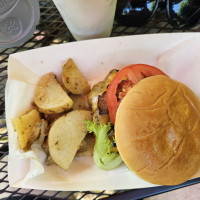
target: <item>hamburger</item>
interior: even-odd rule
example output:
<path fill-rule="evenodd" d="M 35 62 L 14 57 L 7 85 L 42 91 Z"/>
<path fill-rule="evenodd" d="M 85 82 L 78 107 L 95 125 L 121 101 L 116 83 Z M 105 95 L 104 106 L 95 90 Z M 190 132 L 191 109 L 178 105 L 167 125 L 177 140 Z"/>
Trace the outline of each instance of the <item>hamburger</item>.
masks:
<path fill-rule="evenodd" d="M 129 91 L 120 104 L 116 114 L 115 131 L 116 144 L 119 152 L 124 162 L 130 170 L 134 172 L 143 179 L 154 184 L 163 185 L 175 185 L 184 182 L 190 178 L 198 171 L 200 164 L 200 102 L 197 96 L 185 85 L 168 77 L 160 75 L 162 76 L 153 76 L 142 80 Z"/>
<path fill-rule="evenodd" d="M 109 117 L 107 121 L 99 122 L 100 126 L 109 122 L 113 128 L 112 142 L 101 144 L 102 148 L 114 142 L 116 145 L 115 157 L 118 153 L 121 158 L 129 169 L 141 178 L 151 183 L 161 185 L 177 185 L 189 179 L 198 171 L 200 162 L 200 102 L 197 96 L 185 85 L 168 77 L 164 72 L 152 66 L 140 64 L 138 65 L 131 65 L 119 71 L 112 79 L 109 83 L 106 89 L 106 96 L 104 104 L 104 108 L 106 103 Z M 91 123 L 87 130 L 95 132 L 96 128 L 91 128 Z M 96 163 L 103 163 L 103 155 Z M 114 153 L 110 151 L 111 147 L 109 147 L 105 154 Z M 113 168 L 117 166 L 122 162 L 118 162 Z M 98 105 L 95 112 L 99 110 Z M 105 134 L 109 135 L 108 130 Z"/>

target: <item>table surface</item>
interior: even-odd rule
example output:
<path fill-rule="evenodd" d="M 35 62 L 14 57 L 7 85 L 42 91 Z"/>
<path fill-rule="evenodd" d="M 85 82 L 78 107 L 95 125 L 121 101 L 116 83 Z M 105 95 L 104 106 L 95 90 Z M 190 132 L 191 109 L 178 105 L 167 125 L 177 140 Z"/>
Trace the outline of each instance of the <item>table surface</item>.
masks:
<path fill-rule="evenodd" d="M 75 41 L 62 19 L 59 13 L 51 0 L 44 0 L 40 2 L 40 21 L 33 36 L 25 43 L 19 46 L 3 50 L 0 51 L 0 199 L 49 199 L 68 199 L 91 200 L 103 198 L 117 200 L 124 200 L 139 199 L 179 188 L 198 183 L 200 182 L 200 178 L 194 179 L 177 186 L 164 186 L 151 188 L 122 191 L 104 190 L 106 191 L 87 191 L 67 192 L 51 191 L 33 190 L 9 187 L 8 183 L 7 166 L 8 147 L 7 130 L 5 120 L 5 105 L 4 90 L 7 77 L 7 63 L 9 55 L 13 53 L 46 46 Z M 180 32 L 200 32 L 200 25 L 198 25 L 194 28 L 182 31 L 173 29 L 167 21 L 165 10 L 159 9 L 158 11 L 149 23 L 144 26 L 139 28 L 133 27 L 121 26 L 115 22 L 112 32 L 111 37 L 141 34 L 163 33 Z"/>

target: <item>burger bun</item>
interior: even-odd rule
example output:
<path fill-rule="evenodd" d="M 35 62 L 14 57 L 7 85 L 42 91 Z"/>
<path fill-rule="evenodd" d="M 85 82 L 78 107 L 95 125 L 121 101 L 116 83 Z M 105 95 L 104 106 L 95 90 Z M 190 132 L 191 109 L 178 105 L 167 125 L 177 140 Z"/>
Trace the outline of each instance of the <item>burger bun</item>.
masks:
<path fill-rule="evenodd" d="M 197 96 L 185 85 L 166 76 L 160 75 L 144 78 L 130 90 L 121 102 L 116 115 L 115 130 L 115 135 L 117 147 L 122 158 L 127 167 L 138 176 L 148 182 L 159 185 L 177 185 L 189 179 L 199 170 L 200 162 L 200 102 Z"/>

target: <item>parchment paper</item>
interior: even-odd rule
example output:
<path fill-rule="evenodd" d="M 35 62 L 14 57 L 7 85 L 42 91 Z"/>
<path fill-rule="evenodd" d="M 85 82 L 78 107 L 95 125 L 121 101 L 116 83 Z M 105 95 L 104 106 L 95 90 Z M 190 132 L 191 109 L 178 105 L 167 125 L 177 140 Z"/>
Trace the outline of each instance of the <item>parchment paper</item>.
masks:
<path fill-rule="evenodd" d="M 46 166 L 44 163 L 46 156 L 40 147 L 36 144 L 33 145 L 33 150 L 25 153 L 17 149 L 17 136 L 12 127 L 11 120 L 21 114 L 29 108 L 32 100 L 35 86 L 41 76 L 49 72 L 55 72 L 58 77 L 60 77 L 61 71 L 61 67 L 69 58 L 73 59 L 79 68 L 92 85 L 105 77 L 110 70 L 115 68 L 119 69 L 131 64 L 142 63 L 156 66 L 173 78 L 186 84 L 200 97 L 200 33 L 179 33 L 177 34 L 162 34 L 142 35 L 101 39 L 77 42 L 69 43 L 36 49 L 10 55 L 8 66 L 8 80 L 6 88 L 6 118 L 9 135 L 8 179 L 9 183 L 12 187 L 17 187 L 50 190 L 78 191 L 85 190 L 127 189 L 136 188 L 152 187 L 153 185 L 142 180 L 128 170 L 124 164 L 113 170 L 109 171 L 104 171 L 96 167 L 93 162 L 92 157 L 83 157 L 77 158 L 73 161 L 72 166 L 68 171 L 64 171 L 55 165 Z M 200 176 L 199 171 L 194 177 Z"/>

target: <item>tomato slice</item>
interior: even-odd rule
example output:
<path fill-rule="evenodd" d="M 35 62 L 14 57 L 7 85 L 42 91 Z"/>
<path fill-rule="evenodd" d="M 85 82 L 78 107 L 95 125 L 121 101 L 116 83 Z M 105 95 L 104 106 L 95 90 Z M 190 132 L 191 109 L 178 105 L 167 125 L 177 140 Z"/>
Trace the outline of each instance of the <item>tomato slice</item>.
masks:
<path fill-rule="evenodd" d="M 163 75 L 167 76 L 166 74 L 156 67 L 144 64 L 135 64 L 126 67 L 120 70 L 111 82 L 107 90 L 107 104 L 111 121 L 115 124 L 115 119 L 117 110 L 122 99 L 131 88 L 141 80 L 147 77 L 153 76 L 156 75 Z"/>

